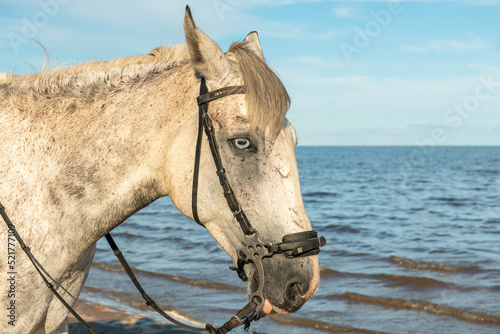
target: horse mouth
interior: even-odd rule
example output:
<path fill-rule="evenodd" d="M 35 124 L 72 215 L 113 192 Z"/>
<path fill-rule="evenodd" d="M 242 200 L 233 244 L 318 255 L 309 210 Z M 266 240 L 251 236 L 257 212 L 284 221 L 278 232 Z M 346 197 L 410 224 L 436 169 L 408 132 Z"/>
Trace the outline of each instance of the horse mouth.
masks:
<path fill-rule="evenodd" d="M 264 300 L 261 311 L 262 315 L 272 314 L 276 313 L 283 314 L 291 314 L 297 312 L 306 302 L 312 294 L 316 291 L 317 287 L 313 274 L 309 275 L 293 270 L 290 272 L 283 271 L 283 265 L 273 266 L 270 259 L 265 259 L 264 264 L 265 271 L 270 275 L 265 275 L 264 280 L 263 294 Z M 260 279 L 257 271 L 250 267 L 248 272 L 250 280 L 248 290 L 250 295 L 256 292 L 259 288 Z M 288 259 L 283 261 L 292 261 Z"/>

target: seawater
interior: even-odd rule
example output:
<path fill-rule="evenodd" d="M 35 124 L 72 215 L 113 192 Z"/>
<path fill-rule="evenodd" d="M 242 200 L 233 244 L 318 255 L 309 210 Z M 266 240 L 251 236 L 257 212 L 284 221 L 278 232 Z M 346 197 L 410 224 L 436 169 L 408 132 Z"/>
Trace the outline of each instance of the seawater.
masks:
<path fill-rule="evenodd" d="M 252 324 L 250 332 L 259 333 L 436 333 L 500 333 L 500 147 L 298 147 L 296 153 L 304 205 L 314 228 L 328 239 L 320 254 L 321 280 L 319 291 L 294 315 L 268 317 Z M 227 267 L 231 265 L 229 258 L 204 229 L 182 215 L 167 198 L 162 198 L 135 214 L 114 230 L 112 234 L 145 288 L 165 310 L 192 316 L 194 320 L 221 325 L 247 302 L 245 286 Z M 94 264 L 80 298 L 159 318 L 146 310 L 142 299 L 124 273 L 106 242 L 98 241 Z"/>

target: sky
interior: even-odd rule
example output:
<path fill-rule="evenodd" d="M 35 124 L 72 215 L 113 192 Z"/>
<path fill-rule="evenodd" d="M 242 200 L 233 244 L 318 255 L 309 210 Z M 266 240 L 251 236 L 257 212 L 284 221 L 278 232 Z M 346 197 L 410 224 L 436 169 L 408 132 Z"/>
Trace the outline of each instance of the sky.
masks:
<path fill-rule="evenodd" d="M 169 45 L 185 42 L 182 25 L 186 3 L 190 5 L 196 24 L 225 51 L 233 40 L 241 40 L 251 31 L 258 31 L 267 62 L 281 77 L 293 101 L 287 117 L 297 130 L 300 145 L 415 145 L 426 147 L 441 145 L 500 145 L 500 0 L 337 1 L 331 0 L 198 0 L 194 1 L 130 0 L 0 0 L 0 72 L 23 74 L 39 71 L 44 65 L 44 52 L 35 40 L 42 44 L 50 56 L 50 66 L 70 66 L 83 61 L 108 59 L 146 53 L 159 45 Z"/>

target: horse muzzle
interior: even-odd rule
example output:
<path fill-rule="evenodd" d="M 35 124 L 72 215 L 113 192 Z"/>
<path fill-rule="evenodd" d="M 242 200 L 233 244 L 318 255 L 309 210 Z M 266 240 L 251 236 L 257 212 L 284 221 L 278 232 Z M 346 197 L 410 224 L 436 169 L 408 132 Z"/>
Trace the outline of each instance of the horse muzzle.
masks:
<path fill-rule="evenodd" d="M 326 243 L 324 237 L 318 238 L 316 231 L 308 231 L 290 234 L 284 236 L 280 244 L 263 243 L 258 237 L 258 233 L 255 229 L 253 234 L 246 237 L 247 245 L 238 250 L 238 256 L 237 267 L 230 267 L 238 273 L 240 279 L 247 281 L 250 276 L 250 301 L 255 299 L 258 303 L 258 309 L 262 309 L 266 313 L 273 311 L 281 313 L 293 313 L 300 309 L 307 300 L 317 289 L 319 282 L 319 268 L 317 259 L 318 249 Z"/>

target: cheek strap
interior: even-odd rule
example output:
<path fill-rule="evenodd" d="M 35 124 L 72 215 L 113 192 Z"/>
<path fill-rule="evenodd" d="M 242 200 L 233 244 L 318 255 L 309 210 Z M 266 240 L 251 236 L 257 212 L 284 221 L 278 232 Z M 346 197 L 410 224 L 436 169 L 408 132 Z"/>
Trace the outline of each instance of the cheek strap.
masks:
<path fill-rule="evenodd" d="M 193 173 L 192 200 L 192 208 L 193 218 L 200 226 L 205 226 L 199 219 L 197 202 L 201 151 L 202 144 L 203 130 L 205 130 L 221 186 L 222 186 L 224 195 L 230 209 L 242 228 L 243 232 L 247 235 L 251 234 L 252 227 L 241 208 L 229 184 L 217 146 L 217 143 L 212 121 L 208 114 L 208 110 L 209 102 L 224 97 L 235 94 L 244 94 L 244 86 L 230 86 L 209 92 L 207 87 L 205 78 L 202 76 L 200 86 L 200 94 L 197 98 L 197 102 L 199 107 L 198 128 L 197 141 L 195 155 L 195 161 Z"/>

